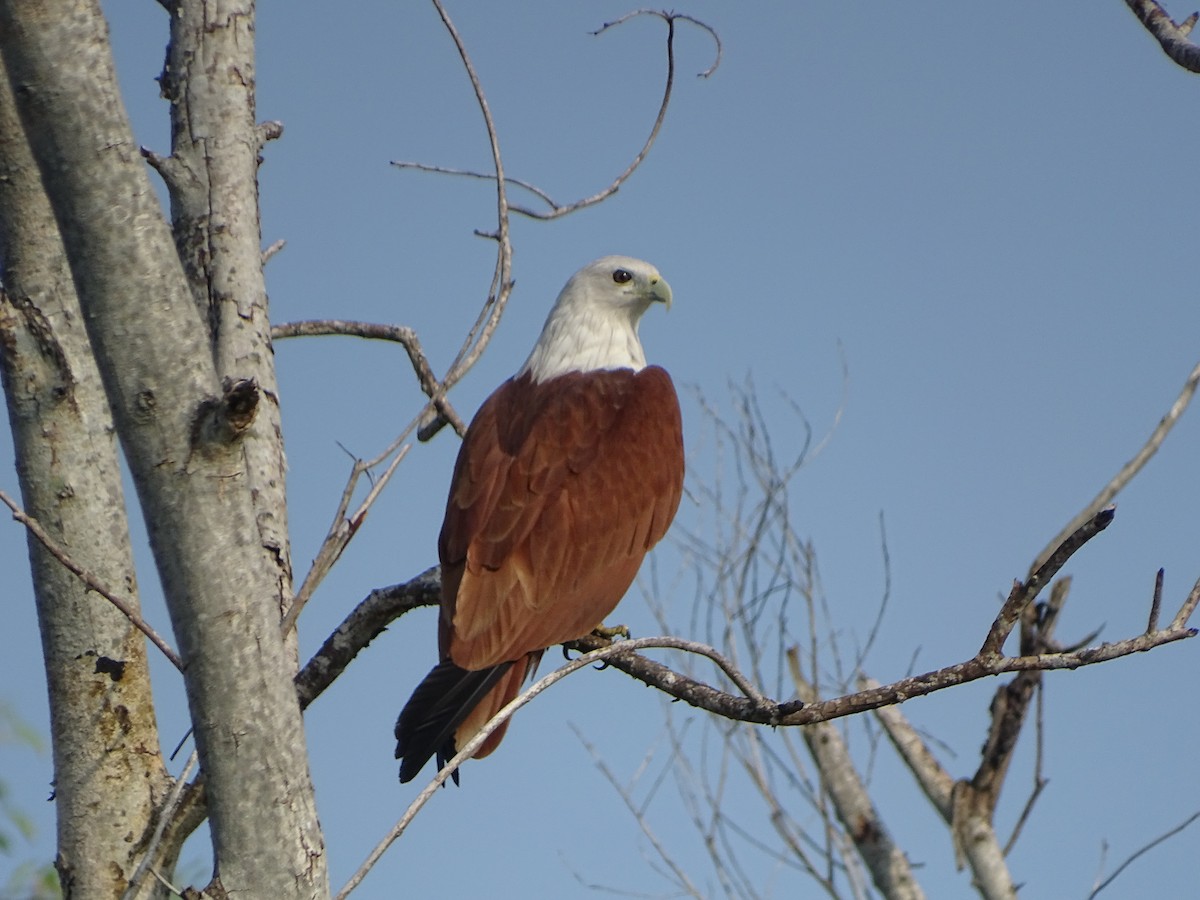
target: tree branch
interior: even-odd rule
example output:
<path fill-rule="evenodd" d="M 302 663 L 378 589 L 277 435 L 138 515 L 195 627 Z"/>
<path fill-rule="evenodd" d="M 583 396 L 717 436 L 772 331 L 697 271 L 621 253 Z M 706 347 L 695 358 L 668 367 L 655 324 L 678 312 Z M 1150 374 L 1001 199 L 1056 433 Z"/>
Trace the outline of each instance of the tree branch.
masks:
<path fill-rule="evenodd" d="M 1198 18 L 1198 13 L 1192 13 L 1183 23 L 1177 24 L 1156 0 L 1126 0 L 1126 4 L 1147 30 L 1160 44 L 1167 56 L 1184 69 L 1194 73 L 1200 73 L 1200 48 L 1190 41 L 1189 36 Z"/>
<path fill-rule="evenodd" d="M 1030 573 L 1036 572 L 1050 555 L 1066 538 L 1110 503 L 1155 454 L 1171 430 L 1186 410 L 1200 384 L 1200 363 L 1197 363 L 1188 375 L 1178 396 L 1141 448 L 1082 510 L 1055 536 L 1035 559 L 1030 568 Z"/>
<path fill-rule="evenodd" d="M 887 900 L 917 900 L 925 896 L 906 857 L 888 832 L 864 782 L 851 758 L 848 746 L 837 728 L 829 722 L 821 722 L 801 732 L 844 830 L 853 842 L 876 887 Z M 794 647 L 788 654 L 789 669 L 798 694 L 803 699 L 811 701 L 816 699 L 815 687 L 803 676 L 798 652 Z"/>
<path fill-rule="evenodd" d="M 90 589 L 104 598 L 123 614 L 131 623 L 149 639 L 178 670 L 182 671 L 183 665 L 179 656 L 159 633 L 143 619 L 137 609 L 109 587 L 95 574 L 73 560 L 70 556 L 46 531 L 37 520 L 26 514 L 7 492 L 0 491 L 0 501 L 11 510 L 13 519 L 22 524 L 42 545 L 56 559 Z"/>
<path fill-rule="evenodd" d="M 294 626 L 303 608 L 339 558 L 364 521 L 370 508 L 389 482 L 412 445 L 406 445 L 397 452 L 386 470 L 372 485 L 367 495 L 354 513 L 347 516 L 347 510 L 359 477 L 379 462 L 356 460 L 329 530 L 300 588 L 283 616 L 280 627 L 282 634 L 286 636 Z M 397 445 L 415 426 L 415 420 L 384 454 L 395 452 Z"/>
<path fill-rule="evenodd" d="M 608 665 L 690 705 L 736 721 L 775 726 L 807 725 L 900 703 L 964 683 L 1006 673 L 1079 668 L 1146 651 L 1165 644 L 1194 637 L 1198 631 L 1186 624 L 1200 601 L 1199 580 L 1169 626 L 1122 640 L 1079 649 L 1032 653 L 1011 657 L 987 649 L 1003 616 L 998 616 L 981 650 L 969 660 L 901 680 L 822 701 L 807 703 L 797 700 L 780 702 L 766 697 L 723 655 L 703 643 L 670 637 L 654 638 L 652 646 L 671 648 L 705 656 L 713 660 L 742 695 L 733 694 L 676 672 L 667 666 L 634 652 L 641 645 L 638 640 L 618 641 L 592 634 L 563 646 L 589 654 L 604 651 Z M 337 659 L 348 662 L 395 617 L 416 606 L 436 603 L 433 568 L 406 584 L 371 593 L 325 644 L 337 643 Z M 1064 542 L 1036 577 L 1013 591 L 1030 603 L 1037 595 L 1029 593 L 1033 585 L 1051 577 L 1084 542 L 1097 534 L 1112 517 L 1104 511 Z M 300 676 L 324 688 L 345 666 L 328 665 L 331 676 L 318 678 L 316 672 L 325 665 L 323 648 Z"/>
<path fill-rule="evenodd" d="M 1091 515 L 1067 536 L 1024 583 L 1016 582 L 995 620 L 979 652 L 980 657 L 991 659 L 1000 657 L 1004 643 L 1026 608 L 1073 554 L 1089 540 L 1108 527 L 1115 515 L 1115 507 L 1109 506 Z"/>
<path fill-rule="evenodd" d="M 374 590 L 348 615 L 297 675 L 296 686 L 302 708 L 307 708 L 346 668 L 357 655 L 393 621 L 408 612 L 419 607 L 436 605 L 440 599 L 440 570 L 436 565 L 405 583 Z"/>
<path fill-rule="evenodd" d="M 465 434 L 466 426 L 443 394 L 439 392 L 440 385 L 432 369 L 415 330 L 407 326 L 334 319 L 296 321 L 273 326 L 272 339 L 279 339 L 310 336 L 327 336 L 332 335 L 353 336 L 371 340 L 381 340 L 399 343 L 405 349 L 422 390 L 435 404 L 439 414 L 444 417 L 460 436 Z"/>
<path fill-rule="evenodd" d="M 501 176 L 504 182 L 524 189 L 546 204 L 547 210 L 537 210 L 514 203 L 509 207 L 510 211 L 536 220 L 549 221 L 600 203 L 617 192 L 646 158 L 660 131 L 672 97 L 675 70 L 674 51 L 675 21 L 680 20 L 686 21 L 708 32 L 716 44 L 716 56 L 713 64 L 698 76 L 707 78 L 712 75 L 720 65 L 722 50 L 721 40 L 715 29 L 694 17 L 681 14 L 641 9 L 604 24 L 591 34 L 597 36 L 635 17 L 646 15 L 659 17 L 667 23 L 666 47 L 668 68 L 663 97 L 650 133 L 642 147 L 625 169 L 606 187 L 589 196 L 564 204 L 556 203 L 547 192 L 529 182 Z M 496 181 L 497 175 L 409 161 L 392 161 L 397 168 Z"/>
<path fill-rule="evenodd" d="M 1183 831 L 1200 818 L 1200 812 L 1196 812 L 1176 826 L 1155 838 L 1134 852 L 1114 870 L 1112 874 L 1096 885 L 1088 895 L 1087 900 L 1092 900 L 1103 890 L 1112 884 L 1134 861 L 1160 844 Z"/>

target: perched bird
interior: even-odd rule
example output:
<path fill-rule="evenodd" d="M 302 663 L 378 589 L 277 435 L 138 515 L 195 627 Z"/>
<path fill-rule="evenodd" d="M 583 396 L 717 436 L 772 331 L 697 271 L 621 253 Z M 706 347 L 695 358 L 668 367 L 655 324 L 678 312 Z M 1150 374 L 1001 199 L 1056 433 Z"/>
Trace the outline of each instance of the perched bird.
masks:
<path fill-rule="evenodd" d="M 680 410 L 672 380 L 663 368 L 647 365 L 638 334 L 639 319 L 656 301 L 671 306 L 671 288 L 651 264 L 623 256 L 606 256 L 576 272 L 562 290 L 526 363 L 486 400 L 470 424 L 456 462 L 438 545 L 442 580 L 439 632 L 440 661 L 417 687 L 401 713 L 395 728 L 401 783 L 411 780 L 435 753 L 441 766 L 518 692 L 546 648 L 585 636 L 608 616 L 631 585 L 645 555 L 666 533 L 681 498 L 684 464 Z M 492 753 L 507 729 L 501 725 L 475 752 L 476 759 Z"/>

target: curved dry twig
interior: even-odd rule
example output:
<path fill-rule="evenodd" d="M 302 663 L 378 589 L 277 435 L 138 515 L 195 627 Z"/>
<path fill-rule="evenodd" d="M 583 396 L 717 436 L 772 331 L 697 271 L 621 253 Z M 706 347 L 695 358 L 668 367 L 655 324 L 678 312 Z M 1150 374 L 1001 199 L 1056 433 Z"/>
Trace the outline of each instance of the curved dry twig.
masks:
<path fill-rule="evenodd" d="M 1160 844 L 1183 831 L 1200 818 L 1200 811 L 1194 813 L 1182 822 L 1149 842 L 1134 852 L 1114 870 L 1112 874 L 1096 885 L 1088 895 L 1087 900 L 1092 900 L 1103 890 L 1112 884 L 1134 861 Z"/>
<path fill-rule="evenodd" d="M 454 411 L 445 402 L 446 393 L 476 362 L 490 341 L 506 305 L 513 286 L 511 271 L 512 252 L 507 194 L 497 131 L 481 83 L 462 39 L 440 0 L 431 0 L 455 44 L 472 85 L 485 122 L 496 172 L 497 212 L 497 261 L 488 294 L 476 319 L 446 375 L 439 381 L 432 380 L 428 364 L 414 332 L 393 331 L 390 336 L 404 345 L 429 400 L 413 422 L 376 459 L 355 462 L 345 486 L 330 528 L 312 565 L 285 616 L 281 626 L 285 634 L 294 626 L 299 613 L 357 531 L 371 505 L 387 483 L 407 451 L 404 441 L 415 429 L 420 440 L 427 440 L 449 420 Z M 353 515 L 347 517 L 350 501 L 361 477 L 394 454 L 394 458 Z M 457 416 L 453 416 L 460 435 L 465 429 Z M 296 325 L 297 333 L 304 331 L 302 325 Z M 329 327 L 338 327 L 329 320 L 325 324 Z"/>
<path fill-rule="evenodd" d="M 465 425 L 449 402 L 439 390 L 439 384 L 415 330 L 408 326 L 339 319 L 320 319 L 295 321 L 273 326 L 270 334 L 274 340 L 299 337 L 340 335 L 358 337 L 369 340 L 380 340 L 399 343 L 406 352 L 421 389 L 431 401 L 436 402 L 438 413 L 444 417 L 460 436 L 465 434 Z"/>
<path fill-rule="evenodd" d="M 370 508 L 386 486 L 412 445 L 397 446 L 416 426 L 415 419 L 385 453 L 396 453 L 385 471 L 372 485 L 367 495 L 352 514 L 346 514 L 359 477 L 374 466 L 378 461 L 356 461 L 334 517 L 333 522 L 306 576 L 281 622 L 281 630 L 285 637 L 294 626 L 301 611 L 343 552 L 365 519 Z"/>
<path fill-rule="evenodd" d="M 497 201 L 497 230 L 493 236 L 498 244 L 496 265 L 488 295 L 477 319 L 441 383 L 441 394 L 453 386 L 475 363 L 487 345 L 499 322 L 514 284 L 511 275 L 512 250 L 510 232 L 510 208 L 507 195 L 505 175 L 497 131 L 483 87 L 464 42 L 440 0 L 432 0 L 440 18 L 455 44 L 470 81 L 485 122 L 494 167 Z"/>
<path fill-rule="evenodd" d="M 510 204 L 509 211 L 529 218 L 544 221 L 552 220 L 600 203 L 617 192 L 643 162 L 657 138 L 665 118 L 673 94 L 675 70 L 674 48 L 675 22 L 681 19 L 708 32 L 716 44 L 716 52 L 713 64 L 698 75 L 705 78 L 710 77 L 720 65 L 723 49 L 719 33 L 705 22 L 688 15 L 640 8 L 605 24 L 591 33 L 596 36 L 633 18 L 646 15 L 658 17 L 667 23 L 666 45 L 668 70 L 662 101 L 649 135 L 641 148 L 626 168 L 605 187 L 589 196 L 567 203 L 557 203 L 548 193 L 530 182 L 507 177 L 501 173 L 493 174 L 407 161 L 393 161 L 392 165 L 401 168 L 450 175 L 498 181 L 516 186 L 532 194 L 545 204 L 548 209 L 540 210 L 517 204 Z"/>
<path fill-rule="evenodd" d="M 714 648 L 673 637 L 649 637 L 620 641 L 580 655 L 538 680 L 502 709 L 446 763 L 433 779 L 418 795 L 388 834 L 379 842 L 359 868 L 336 895 L 336 900 L 342 900 L 357 887 L 394 841 L 399 838 L 427 802 L 464 761 L 472 757 L 480 745 L 518 710 L 543 692 L 575 671 L 598 662 L 611 661 L 637 650 L 656 648 L 680 649 L 706 656 L 712 660 L 732 677 L 735 672 L 725 658 Z"/>

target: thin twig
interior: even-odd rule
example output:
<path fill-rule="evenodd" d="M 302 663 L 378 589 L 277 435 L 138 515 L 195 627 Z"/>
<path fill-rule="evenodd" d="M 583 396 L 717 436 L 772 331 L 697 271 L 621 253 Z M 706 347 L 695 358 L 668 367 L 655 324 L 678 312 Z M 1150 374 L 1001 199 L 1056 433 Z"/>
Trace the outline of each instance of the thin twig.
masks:
<path fill-rule="evenodd" d="M 1147 633 L 1157 630 L 1161 606 L 1162 595 L 1165 573 L 1163 568 L 1159 568 L 1156 575 L 1151 607 L 1148 620 Z"/>
<path fill-rule="evenodd" d="M 393 160 L 390 164 L 400 169 L 412 169 L 421 172 L 490 181 L 494 181 L 496 177 L 493 173 L 489 173 L 413 161 Z M 505 183 L 523 189 L 533 194 L 552 208 L 557 208 L 558 204 L 544 190 L 533 184 L 523 180 L 509 176 L 505 176 Z M 513 204 L 509 211 L 523 213 L 524 208 Z"/>
<path fill-rule="evenodd" d="M 1089 893 L 1088 900 L 1093 900 L 1101 891 L 1107 887 L 1131 865 L 1134 861 L 1160 844 L 1183 831 L 1200 818 L 1200 811 L 1194 813 L 1181 823 L 1151 841 L 1133 853 L 1106 878 Z"/>
<path fill-rule="evenodd" d="M 1003 849 L 1003 856 L 1008 857 L 1015 846 L 1037 802 L 1049 781 L 1043 774 L 1044 756 L 1044 686 L 1039 684 L 1036 691 L 1035 704 L 1036 711 L 1035 732 L 1035 748 L 1034 787 L 1026 801 Z"/>
<path fill-rule="evenodd" d="M 97 575 L 76 562 L 69 555 L 45 530 L 37 520 L 25 513 L 7 493 L 0 491 L 0 501 L 10 508 L 14 520 L 20 522 L 43 546 L 50 554 L 84 583 L 89 588 L 106 599 L 115 607 L 162 652 L 165 657 L 180 671 L 184 668 L 181 659 L 160 634 L 143 619 L 132 603 L 119 595 L 106 585 Z"/>
<path fill-rule="evenodd" d="M 335 522 L 322 545 L 300 588 L 283 618 L 280 631 L 286 636 L 296 622 L 301 611 L 342 553 L 363 522 L 370 508 L 385 487 L 412 445 L 405 445 L 397 453 L 386 470 L 372 485 L 366 497 L 352 515 L 347 518 L 344 514 L 348 494 L 344 494 Z M 360 471 L 356 463 L 356 471 Z"/>
<path fill-rule="evenodd" d="M 137 894 L 139 884 L 150 869 L 158 847 L 168 826 L 174 815 L 187 785 L 187 779 L 198 761 L 198 753 L 194 749 L 183 770 L 175 780 L 170 792 L 157 814 L 157 822 L 149 843 L 143 851 L 141 860 L 122 896 L 122 900 L 132 900 Z"/>
<path fill-rule="evenodd" d="M 668 73 L 663 97 L 649 136 L 630 164 L 605 187 L 589 196 L 567 203 L 557 203 L 548 193 L 530 182 L 499 175 L 409 161 L 392 161 L 395 167 L 449 175 L 490 180 L 500 179 L 505 183 L 512 184 L 533 194 L 547 206 L 547 210 L 538 210 L 514 203 L 508 208 L 512 212 L 533 219 L 545 221 L 552 220 L 600 203 L 616 193 L 642 163 L 656 140 L 666 116 L 673 90 L 675 67 L 673 46 L 676 20 L 686 21 L 708 32 L 716 44 L 716 52 L 713 64 L 698 75 L 705 78 L 710 77 L 720 65 L 723 50 L 719 34 L 711 26 L 691 16 L 641 8 L 604 24 L 591 34 L 596 36 L 637 16 L 649 15 L 663 19 L 668 25 L 667 42 Z"/>
<path fill-rule="evenodd" d="M 264 265 L 275 255 L 283 249 L 286 245 L 286 240 L 282 239 L 278 239 L 262 251 L 261 262 Z"/>
<path fill-rule="evenodd" d="M 502 315 L 513 286 L 511 274 L 512 250 L 510 232 L 510 208 L 507 195 L 506 181 L 497 131 L 483 87 L 464 42 L 440 0 L 431 0 L 455 45 L 469 78 L 485 123 L 495 174 L 497 213 L 497 260 L 488 296 L 478 317 L 441 384 L 443 393 L 455 384 L 475 363 L 487 345 Z"/>
<path fill-rule="evenodd" d="M 273 326 L 271 332 L 272 338 L 276 340 L 298 337 L 335 335 L 360 337 L 364 339 L 389 341 L 399 343 L 405 349 L 422 390 L 431 400 L 439 396 L 440 386 L 414 329 L 407 326 L 337 319 L 295 321 Z M 442 395 L 437 401 L 438 412 L 447 419 L 459 435 L 465 434 L 465 426 L 458 414 Z"/>
<path fill-rule="evenodd" d="M 650 827 L 643 810 L 634 801 L 631 793 L 620 784 L 610 767 L 606 764 L 593 745 L 579 728 L 572 724 L 571 729 L 592 759 L 594 765 L 621 799 L 634 819 L 643 835 L 664 865 L 668 868 L 676 882 L 685 894 L 699 900 L 704 900 L 705 896 L 693 883 L 684 870 L 670 854 L 665 846 Z"/>
<path fill-rule="evenodd" d="M 394 841 L 400 837 L 420 810 L 462 763 L 469 759 L 495 729 L 508 720 L 516 711 L 553 685 L 579 669 L 606 660 L 612 661 L 637 650 L 656 648 L 682 649 L 708 656 L 729 674 L 727 661 L 715 649 L 673 637 L 650 637 L 622 641 L 582 654 L 537 681 L 499 711 L 442 768 L 433 779 L 418 795 L 396 824 L 371 852 L 365 861 L 336 895 L 336 900 L 342 900 L 357 887 Z"/>

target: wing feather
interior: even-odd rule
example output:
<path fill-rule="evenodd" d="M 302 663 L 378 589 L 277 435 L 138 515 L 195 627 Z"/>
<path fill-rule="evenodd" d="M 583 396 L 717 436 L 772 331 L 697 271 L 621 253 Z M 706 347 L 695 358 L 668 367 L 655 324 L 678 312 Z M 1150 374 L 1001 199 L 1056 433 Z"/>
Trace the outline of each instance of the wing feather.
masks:
<path fill-rule="evenodd" d="M 535 385 L 527 377 L 508 381 L 486 401 L 469 430 L 460 453 L 439 545 L 445 583 L 454 589 L 443 596 L 444 653 L 467 670 L 498 664 L 582 635 L 607 617 L 631 584 L 646 551 L 664 536 L 682 492 L 683 454 L 678 400 L 667 372 L 654 366 L 643 369 L 572 373 Z"/>

